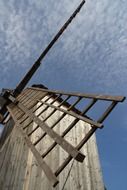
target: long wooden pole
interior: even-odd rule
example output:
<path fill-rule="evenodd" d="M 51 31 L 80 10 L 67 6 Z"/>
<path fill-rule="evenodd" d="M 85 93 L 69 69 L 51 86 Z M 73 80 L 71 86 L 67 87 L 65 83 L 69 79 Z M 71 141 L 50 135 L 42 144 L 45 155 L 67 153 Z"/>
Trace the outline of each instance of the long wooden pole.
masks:
<path fill-rule="evenodd" d="M 26 74 L 24 77 L 17 86 L 14 91 L 14 94 L 15 96 L 19 94 L 24 88 L 30 80 L 34 74 L 41 64 L 41 62 L 45 56 L 46 56 L 49 51 L 60 37 L 62 35 L 69 25 L 79 12 L 85 3 L 85 0 L 82 0 L 82 2 L 80 4 L 70 17 L 67 21 L 58 32 L 49 44 L 45 49 L 37 60 Z"/>

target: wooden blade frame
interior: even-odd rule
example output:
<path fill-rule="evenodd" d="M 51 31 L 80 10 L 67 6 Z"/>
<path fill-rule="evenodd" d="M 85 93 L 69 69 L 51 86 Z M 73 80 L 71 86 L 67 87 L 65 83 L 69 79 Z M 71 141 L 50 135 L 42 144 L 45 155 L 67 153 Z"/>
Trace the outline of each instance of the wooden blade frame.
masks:
<path fill-rule="evenodd" d="M 120 96 L 115 96 L 93 95 L 89 94 L 69 93 L 59 91 L 55 91 L 37 88 L 27 88 L 18 96 L 15 102 L 7 106 L 7 108 L 14 121 L 17 128 L 23 137 L 26 143 L 32 152 L 37 161 L 38 165 L 40 166 L 51 183 L 54 188 L 59 182 L 57 177 L 62 171 L 69 163 L 73 159 L 74 159 L 82 163 L 85 157 L 80 151 L 83 146 L 89 139 L 96 130 L 103 127 L 102 123 L 104 120 L 118 103 L 124 101 L 125 98 Z M 68 153 L 68 156 L 64 162 L 60 166 L 54 173 L 51 169 L 46 163 L 44 159 L 54 148 L 57 145 L 61 147 Z M 80 121 L 90 124 L 90 129 L 83 139 L 78 143 L 75 147 L 63 138 L 69 133 L 69 131 Z M 97 121 L 92 120 L 92 119 L 87 117 L 86 114 L 91 108 L 93 108 L 98 101 L 107 101 L 111 102 L 106 109 L 101 115 Z M 61 136 L 59 135 L 53 130 L 55 126 L 67 115 L 73 116 L 75 118 L 68 126 Z M 48 149 L 42 154 L 36 149 L 36 145 L 42 141 L 46 135 L 49 135 L 54 141 Z M 56 111 L 62 112 L 62 115 L 59 116 L 53 125 L 49 127 L 47 123 L 46 124 L 47 119 L 51 118 Z M 42 129 L 44 133 L 35 142 L 31 142 L 30 136 L 35 133 L 38 128 Z M 50 108 L 53 110 L 42 120 L 38 117 L 43 113 Z M 82 106 L 84 101 L 85 106 L 82 112 L 76 108 L 82 100 Z M 32 123 L 36 123 L 38 125 L 28 133 L 25 131 L 30 127 Z M 38 109 L 40 109 L 44 105 L 45 105 L 39 114 L 36 114 Z M 74 98 L 74 103 L 69 103 L 70 98 Z M 85 102 L 89 99 L 90 101 L 87 106 Z M 58 106 L 54 105 L 55 102 L 59 102 Z M 26 123 L 26 121 L 28 118 L 30 122 Z M 65 109 L 61 108 L 64 106 L 67 108 Z M 48 97 L 44 100 L 43 99 L 44 97 Z M 53 100 L 49 103 L 48 102 L 49 100 Z"/>

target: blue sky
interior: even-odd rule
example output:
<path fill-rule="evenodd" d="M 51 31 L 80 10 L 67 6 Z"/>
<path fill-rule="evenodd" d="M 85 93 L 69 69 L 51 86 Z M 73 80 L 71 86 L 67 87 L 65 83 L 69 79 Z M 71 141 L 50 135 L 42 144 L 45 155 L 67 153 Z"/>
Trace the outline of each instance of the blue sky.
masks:
<path fill-rule="evenodd" d="M 52 89 L 60 89 L 68 91 L 74 91 L 118 95 L 127 95 L 127 55 L 126 51 L 127 47 L 127 1 L 123 0 L 88 0 L 80 13 L 66 31 L 60 40 L 56 44 L 45 58 L 41 67 L 30 83 L 43 83 Z M 0 87 L 14 88 L 21 78 L 38 57 L 43 50 L 50 41 L 54 35 L 67 19 L 79 3 L 79 0 L 65 0 L 61 1 L 57 0 L 23 0 L 19 1 L 15 0 L 0 0 L 0 74 Z M 97 133 L 97 137 L 105 184 L 109 190 L 115 190 L 119 189 L 123 190 L 127 190 L 127 184 L 126 180 L 127 176 L 127 153 L 126 149 L 127 145 L 127 104 L 125 100 L 124 104 L 119 104 L 110 116 L 105 122 L 105 128 Z"/>

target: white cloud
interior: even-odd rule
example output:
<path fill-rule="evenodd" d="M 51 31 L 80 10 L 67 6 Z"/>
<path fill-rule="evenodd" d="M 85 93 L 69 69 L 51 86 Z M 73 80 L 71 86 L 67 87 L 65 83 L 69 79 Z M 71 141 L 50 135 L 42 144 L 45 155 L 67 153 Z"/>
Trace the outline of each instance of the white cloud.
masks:
<path fill-rule="evenodd" d="M 96 84 L 101 87 L 117 88 L 117 84 L 121 85 L 127 81 L 126 73 L 127 73 L 126 61 L 127 56 L 126 52 L 127 44 L 127 35 L 126 31 L 127 27 L 126 23 L 127 17 L 126 6 L 127 8 L 127 2 L 125 1 L 101 0 L 92 1 L 88 0 L 81 12 L 68 29 L 46 59 L 44 67 L 46 72 L 53 72 L 53 70 L 49 69 L 50 64 L 47 62 L 52 61 L 53 63 L 53 67 L 60 67 L 69 70 L 70 76 L 74 75 L 78 83 L 83 79 L 87 79 L 88 83 L 93 83 L 96 79 Z M 0 17 L 0 37 L 1 35 L 0 43 L 1 47 L 0 54 L 1 60 L 0 64 L 4 74 L 6 74 L 10 68 L 17 66 L 18 70 L 24 67 L 29 67 L 39 55 L 46 45 L 70 15 L 70 14 L 76 7 L 79 3 L 79 0 L 68 1 L 68 0 L 61 1 L 57 0 L 38 1 L 32 0 L 22 1 L 18 2 L 14 0 L 5 1 L 1 0 L 1 5 L 2 9 Z"/>

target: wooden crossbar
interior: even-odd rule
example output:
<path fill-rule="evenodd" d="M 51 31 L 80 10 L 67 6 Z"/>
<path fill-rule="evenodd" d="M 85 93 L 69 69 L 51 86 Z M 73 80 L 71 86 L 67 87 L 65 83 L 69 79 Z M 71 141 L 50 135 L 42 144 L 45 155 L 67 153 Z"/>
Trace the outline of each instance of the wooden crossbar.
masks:
<path fill-rule="evenodd" d="M 30 119 L 36 122 L 42 129 L 44 131 L 52 138 L 69 154 L 78 161 L 82 162 L 83 161 L 85 157 L 82 153 L 78 151 L 69 143 L 64 139 L 62 138 L 55 132 L 45 123 L 42 121 L 36 116 L 31 112 L 33 111 L 28 110 L 23 104 L 19 103 L 18 104 L 17 106 L 28 115 Z"/>
<path fill-rule="evenodd" d="M 114 96 L 108 95 L 94 94 L 90 94 L 75 92 L 68 92 L 57 90 L 51 90 L 38 88 L 30 87 L 28 89 L 40 91 L 53 93 L 54 94 L 60 94 L 73 96 L 77 96 L 87 98 L 100 100 L 111 101 L 123 102 L 125 99 L 125 97 L 123 96 Z"/>
<path fill-rule="evenodd" d="M 68 111 L 64 109 L 58 107 L 50 104 L 51 103 L 46 103 L 45 101 L 39 100 L 38 101 L 38 102 L 42 102 L 43 104 L 47 105 L 52 108 L 53 108 L 62 112 L 65 112 L 67 114 L 77 118 L 90 124 L 95 126 L 96 127 L 100 128 L 104 126 L 100 123 L 98 123 L 92 120 L 85 117 L 79 115 L 71 111 Z"/>
<path fill-rule="evenodd" d="M 57 176 L 55 176 L 50 168 L 42 158 L 37 150 L 36 150 L 34 146 L 31 142 L 28 137 L 25 133 L 22 128 L 22 126 L 16 118 L 11 108 L 11 106 L 7 106 L 8 110 L 10 113 L 15 122 L 15 126 L 16 125 L 18 130 L 22 136 L 23 136 L 24 140 L 30 149 L 31 151 L 34 155 L 38 163 L 43 170 L 45 174 L 50 181 L 54 188 L 58 183 L 59 182 L 56 177 Z"/>

